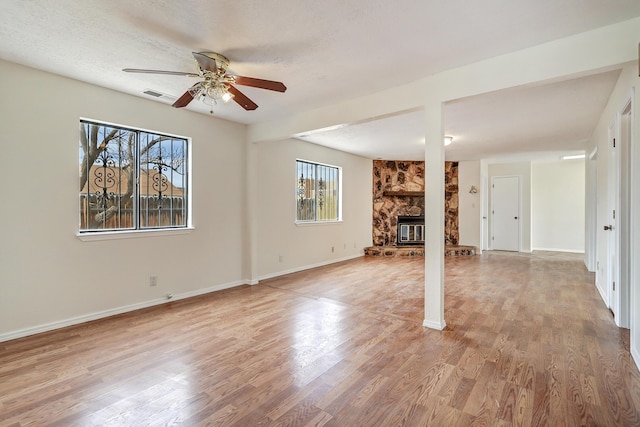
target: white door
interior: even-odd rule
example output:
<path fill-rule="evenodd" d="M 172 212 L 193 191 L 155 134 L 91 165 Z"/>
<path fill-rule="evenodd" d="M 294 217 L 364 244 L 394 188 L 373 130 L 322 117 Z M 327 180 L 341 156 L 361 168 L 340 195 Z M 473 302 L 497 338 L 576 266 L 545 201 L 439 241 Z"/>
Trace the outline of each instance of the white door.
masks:
<path fill-rule="evenodd" d="M 520 217 L 520 199 L 519 176 L 506 176 L 504 177 L 492 177 L 491 194 L 491 231 L 492 237 L 491 241 L 493 250 L 519 251 Z"/>

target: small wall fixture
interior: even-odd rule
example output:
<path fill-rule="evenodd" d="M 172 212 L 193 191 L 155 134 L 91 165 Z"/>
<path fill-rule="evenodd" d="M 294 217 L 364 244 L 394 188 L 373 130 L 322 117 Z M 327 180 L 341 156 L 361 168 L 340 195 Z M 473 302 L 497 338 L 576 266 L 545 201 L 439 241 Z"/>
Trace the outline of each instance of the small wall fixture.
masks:
<path fill-rule="evenodd" d="M 478 191 L 477 187 L 474 185 L 472 185 L 469 191 L 470 194 L 476 194 Z"/>
<path fill-rule="evenodd" d="M 451 144 L 453 140 L 453 137 L 451 136 L 445 136 L 444 139 L 444 145 L 447 146 Z"/>

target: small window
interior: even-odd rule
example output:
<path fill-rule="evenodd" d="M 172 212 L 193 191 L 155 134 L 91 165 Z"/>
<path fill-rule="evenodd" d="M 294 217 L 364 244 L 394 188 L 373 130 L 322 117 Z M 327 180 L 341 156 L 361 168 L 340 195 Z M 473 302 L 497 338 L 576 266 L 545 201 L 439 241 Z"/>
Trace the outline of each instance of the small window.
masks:
<path fill-rule="evenodd" d="M 301 160 L 297 160 L 296 201 L 297 206 L 296 215 L 296 221 L 303 222 L 311 222 L 336 221 L 340 220 L 340 181 L 341 169 L 338 167 L 309 162 Z"/>
<path fill-rule="evenodd" d="M 80 125 L 80 145 L 79 150 L 80 188 L 79 199 L 80 233 L 87 232 L 186 228 L 188 224 L 188 169 L 188 139 L 174 136 L 81 120 Z"/>

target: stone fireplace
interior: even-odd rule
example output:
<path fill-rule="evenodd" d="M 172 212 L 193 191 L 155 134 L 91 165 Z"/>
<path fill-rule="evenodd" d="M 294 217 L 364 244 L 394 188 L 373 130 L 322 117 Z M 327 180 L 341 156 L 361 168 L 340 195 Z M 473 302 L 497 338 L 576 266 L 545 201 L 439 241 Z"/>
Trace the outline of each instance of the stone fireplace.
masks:
<path fill-rule="evenodd" d="M 424 226 L 425 202 L 424 193 L 425 161 L 399 161 L 373 160 L 373 214 L 372 227 L 373 247 L 365 249 L 365 254 L 390 256 L 403 255 L 424 255 L 424 227 L 416 227 L 416 225 Z M 458 162 L 445 162 L 445 246 L 453 247 L 458 245 Z M 421 234 L 421 239 L 416 239 L 416 233 Z M 404 229 L 399 222 L 407 225 Z M 407 233 L 404 237 L 403 232 Z"/>
<path fill-rule="evenodd" d="M 424 185 L 424 161 L 394 161 L 374 160 L 373 165 L 373 246 L 397 246 L 397 221 L 399 216 L 412 217 L 423 217 L 425 212 Z M 458 244 L 458 162 L 445 162 L 445 244 L 452 245 Z"/>

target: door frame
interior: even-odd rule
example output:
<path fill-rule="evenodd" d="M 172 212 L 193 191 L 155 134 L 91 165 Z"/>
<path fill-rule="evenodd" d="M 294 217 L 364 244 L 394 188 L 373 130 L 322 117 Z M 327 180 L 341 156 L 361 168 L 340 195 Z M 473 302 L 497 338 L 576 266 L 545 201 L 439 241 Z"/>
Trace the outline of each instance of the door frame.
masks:
<path fill-rule="evenodd" d="M 616 323 L 619 323 L 619 300 L 618 296 L 620 283 L 620 245 L 618 220 L 620 216 L 620 145 L 618 135 L 618 122 L 617 115 L 608 127 L 607 138 L 607 204 L 604 228 L 603 230 L 606 243 L 605 270 L 605 291 L 607 299 L 606 304 L 609 309 L 613 312 Z M 618 289 L 614 290 L 617 284 Z"/>
<path fill-rule="evenodd" d="M 632 197 L 630 185 L 632 172 L 630 159 L 633 147 L 633 133 L 634 125 L 633 120 L 634 108 L 632 91 L 622 104 L 621 108 L 617 111 L 613 123 L 609 126 L 608 139 L 608 179 L 607 189 L 608 193 L 606 225 L 614 225 L 614 235 L 607 235 L 612 232 L 607 230 L 603 236 L 607 240 L 606 268 L 605 277 L 607 281 L 608 306 L 613 312 L 616 325 L 623 328 L 630 328 L 631 280 L 634 268 L 631 264 L 631 256 L 632 244 L 630 239 L 632 228 L 630 217 L 632 212 L 631 201 Z M 611 258 L 610 253 L 612 244 L 617 254 L 615 265 L 611 265 Z M 616 219 L 612 218 L 612 208 L 616 213 Z M 615 293 L 612 286 L 615 280 L 616 286 Z M 615 137 L 616 148 L 613 148 L 613 141 Z M 628 128 L 623 131 L 623 125 Z"/>
<path fill-rule="evenodd" d="M 626 99 L 617 115 L 617 136 L 620 142 L 619 165 L 620 198 L 619 203 L 621 210 L 618 235 L 619 241 L 619 255 L 620 271 L 619 275 L 620 283 L 617 302 L 619 311 L 616 322 L 619 327 L 630 328 L 631 280 L 631 215 L 632 211 L 631 204 L 631 161 L 633 126 L 633 98 L 632 93 Z"/>

